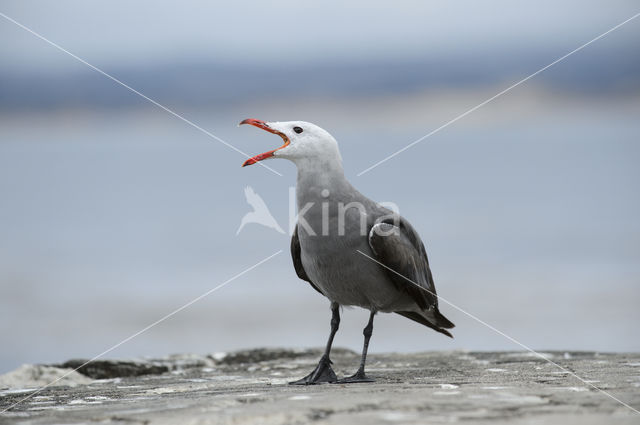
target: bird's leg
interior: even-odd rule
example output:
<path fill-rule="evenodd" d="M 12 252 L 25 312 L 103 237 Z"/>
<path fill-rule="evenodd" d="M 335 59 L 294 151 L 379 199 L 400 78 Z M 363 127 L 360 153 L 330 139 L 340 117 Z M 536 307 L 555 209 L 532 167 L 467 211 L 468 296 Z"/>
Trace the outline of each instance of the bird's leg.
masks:
<path fill-rule="evenodd" d="M 369 321 L 363 331 L 364 339 L 364 344 L 362 354 L 361 362 L 359 367 L 356 373 L 349 377 L 338 380 L 336 383 L 354 383 L 375 382 L 375 380 L 368 377 L 365 373 L 365 365 L 369 342 L 372 334 L 373 328 L 373 322 L 375 311 L 372 311 L 370 315 Z"/>
<path fill-rule="evenodd" d="M 336 382 L 337 378 L 331 366 L 330 353 L 334 337 L 338 330 L 340 321 L 339 306 L 336 302 L 332 302 L 331 305 L 332 316 L 331 321 L 331 330 L 329 338 L 327 342 L 326 349 L 317 366 L 309 375 L 297 381 L 289 382 L 293 385 L 309 385 L 321 383 L 329 383 Z"/>

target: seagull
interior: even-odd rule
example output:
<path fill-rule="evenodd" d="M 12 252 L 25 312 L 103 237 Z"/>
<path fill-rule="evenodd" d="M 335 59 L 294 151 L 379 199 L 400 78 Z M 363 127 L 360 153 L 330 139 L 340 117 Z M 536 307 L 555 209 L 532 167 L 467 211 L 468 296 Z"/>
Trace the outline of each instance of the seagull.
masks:
<path fill-rule="evenodd" d="M 244 193 L 247 202 L 254 210 L 244 215 L 242 219 L 239 227 L 236 233 L 237 236 L 244 226 L 249 223 L 256 223 L 273 229 L 284 235 L 285 232 L 279 225 L 269 210 L 264 201 L 254 190 L 251 186 L 246 186 Z"/>
<path fill-rule="evenodd" d="M 251 165 L 270 158 L 282 158 L 292 161 L 297 167 L 296 199 L 298 208 L 298 221 L 292 233 L 291 253 L 296 274 L 318 292 L 330 300 L 331 316 L 331 329 L 324 353 L 317 366 L 310 374 L 289 384 L 304 385 L 324 383 L 351 383 L 374 382 L 365 372 L 365 363 L 375 315 L 379 312 L 396 313 L 452 338 L 448 330 L 455 325 L 439 312 L 436 291 L 425 248 L 417 232 L 406 219 L 364 196 L 353 187 L 345 177 L 337 141 L 328 132 L 316 125 L 304 121 L 270 122 L 249 118 L 241 122 L 280 136 L 284 142 L 282 146 L 247 159 L 242 166 Z M 340 306 L 357 306 L 370 311 L 369 320 L 363 331 L 364 343 L 359 367 L 354 375 L 339 380 L 331 366 L 330 354 L 332 343 L 340 322 Z"/>

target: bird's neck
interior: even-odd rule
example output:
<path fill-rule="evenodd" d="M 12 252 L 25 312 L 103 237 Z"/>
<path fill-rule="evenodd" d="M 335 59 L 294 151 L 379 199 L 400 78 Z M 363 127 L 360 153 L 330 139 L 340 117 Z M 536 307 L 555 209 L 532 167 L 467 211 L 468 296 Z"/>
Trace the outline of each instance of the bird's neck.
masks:
<path fill-rule="evenodd" d="M 319 158 L 305 158 L 296 161 L 297 171 L 297 182 L 296 189 L 298 202 L 299 206 L 313 200 L 327 197 L 322 193 L 325 190 L 332 194 L 342 191 L 345 187 L 350 185 L 346 179 L 340 158 L 333 158 L 326 160 Z"/>

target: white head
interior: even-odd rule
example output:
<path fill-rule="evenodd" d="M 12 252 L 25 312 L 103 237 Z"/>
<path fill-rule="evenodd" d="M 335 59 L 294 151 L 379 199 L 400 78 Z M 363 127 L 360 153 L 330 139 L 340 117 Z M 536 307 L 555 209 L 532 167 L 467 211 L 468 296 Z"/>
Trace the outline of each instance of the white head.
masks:
<path fill-rule="evenodd" d="M 252 165 L 259 161 L 274 157 L 282 158 L 290 160 L 299 166 L 305 164 L 332 165 L 341 169 L 341 158 L 336 140 L 325 130 L 311 123 L 300 121 L 278 122 L 266 122 L 255 119 L 245 119 L 239 124 L 249 124 L 278 135 L 284 140 L 284 144 L 278 148 L 255 156 L 245 161 L 242 166 Z"/>

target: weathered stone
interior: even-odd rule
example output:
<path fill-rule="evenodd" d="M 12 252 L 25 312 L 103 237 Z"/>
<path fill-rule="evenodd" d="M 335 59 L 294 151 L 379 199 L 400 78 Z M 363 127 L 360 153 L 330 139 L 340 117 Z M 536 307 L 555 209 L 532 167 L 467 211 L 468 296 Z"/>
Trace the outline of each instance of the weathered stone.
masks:
<path fill-rule="evenodd" d="M 91 381 L 88 385 L 49 387 L 23 401 L 32 391 L 16 389 L 0 391 L 0 410 L 19 403 L 0 415 L 0 423 L 41 424 L 57 423 L 224 424 L 333 424 L 444 423 L 457 422 L 485 424 L 500 422 L 512 424 L 640 424 L 640 414 L 625 406 L 623 402 L 636 409 L 640 408 L 640 354 L 604 354 L 584 352 L 543 353 L 554 364 L 530 353 L 512 352 L 483 353 L 469 352 L 433 352 L 414 354 L 370 354 L 368 374 L 378 380 L 373 384 L 291 386 L 286 383 L 307 374 L 315 365 L 322 351 L 251 350 L 240 352 L 207 356 L 187 355 L 150 360 L 145 363 L 165 366 L 169 372 Z M 359 354 L 337 349 L 332 358 L 339 377 L 352 374 L 359 362 Z"/>
<path fill-rule="evenodd" d="M 275 349 L 271 348 L 262 348 L 226 353 L 219 353 L 213 355 L 212 358 L 216 363 L 228 365 L 243 364 L 253 364 L 273 360 L 280 360 L 293 359 L 312 356 L 318 354 L 320 350 L 315 350 L 311 349 L 303 350 Z M 345 353 L 353 354 L 354 351 L 336 348 L 332 351 L 334 355 L 347 354 Z"/>
<path fill-rule="evenodd" d="M 171 370 L 166 365 L 154 364 L 146 362 L 122 361 L 98 360 L 87 363 L 87 359 L 72 359 L 60 365 L 52 365 L 57 367 L 73 369 L 86 376 L 95 379 L 107 379 L 121 377 L 132 377 L 146 375 L 156 375 L 165 373 Z"/>
<path fill-rule="evenodd" d="M 73 370 L 73 368 L 64 368 L 41 365 L 28 365 L 26 364 L 13 371 L 0 376 L 0 389 L 21 388 L 37 388 L 55 382 L 56 385 L 73 387 L 80 385 L 91 383 L 92 379 L 88 378 Z"/>

